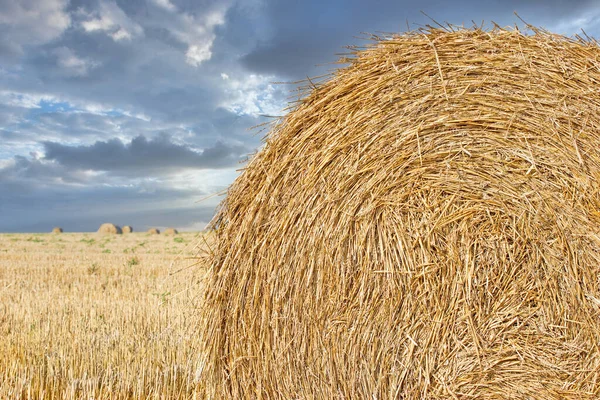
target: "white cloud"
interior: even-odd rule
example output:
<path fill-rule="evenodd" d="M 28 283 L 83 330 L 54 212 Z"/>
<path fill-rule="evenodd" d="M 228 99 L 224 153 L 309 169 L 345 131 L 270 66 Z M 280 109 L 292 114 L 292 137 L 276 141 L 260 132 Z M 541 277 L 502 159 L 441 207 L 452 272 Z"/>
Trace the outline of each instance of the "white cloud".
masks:
<path fill-rule="evenodd" d="M 92 102 L 85 102 L 77 107 L 91 114 L 98 115 L 106 115 L 109 113 L 115 112 L 122 113 L 121 110 L 118 110 L 113 107 L 109 105 L 100 103 Z"/>
<path fill-rule="evenodd" d="M 126 40 L 130 40 L 132 39 L 132 35 L 126 30 L 125 30 L 121 28 L 115 32 L 110 34 L 111 37 L 116 41 Z"/>
<path fill-rule="evenodd" d="M 82 26 L 86 32 L 103 31 L 107 31 L 111 29 L 115 26 L 112 20 L 111 20 L 105 16 L 102 17 L 82 22 Z"/>
<path fill-rule="evenodd" d="M 211 195 L 218 193 L 227 188 L 232 181 L 239 175 L 239 171 L 234 168 L 230 169 L 216 169 L 212 170 L 208 169 L 199 174 L 197 170 L 181 170 L 175 175 L 170 176 L 168 181 L 163 182 L 163 185 L 167 185 L 175 188 L 189 190 L 196 190 Z M 203 204 L 217 205 L 220 201 L 217 195 L 201 202 Z M 198 198 L 197 201 L 203 200 Z"/>
<path fill-rule="evenodd" d="M 71 22 L 70 15 L 65 11 L 69 0 L 0 0 L 0 23 L 7 31 L 3 32 L 15 48 L 19 50 L 22 45 L 37 45 L 46 43 L 57 38 L 70 26 Z"/>
<path fill-rule="evenodd" d="M 212 49 L 216 36 L 215 32 L 216 28 L 225 24 L 226 13 L 230 6 L 230 0 L 221 0 L 205 6 L 201 12 L 193 13 L 181 11 L 169 0 L 149 0 L 155 7 L 147 8 L 147 14 L 140 17 L 135 21 L 128 17 L 122 9 L 113 0 L 100 3 L 97 11 L 90 13 L 79 11 L 78 16 L 84 18 L 80 25 L 86 32 L 103 32 L 109 36 L 115 41 L 129 41 L 144 34 L 144 28 L 157 28 L 162 31 L 167 31 L 177 40 L 186 46 L 185 55 L 185 61 L 189 66 L 198 67 L 213 57 Z"/>
<path fill-rule="evenodd" d="M 14 164 L 14 160 L 12 159 L 0 159 L 0 170 L 7 168 L 10 166 L 12 166 Z"/>
<path fill-rule="evenodd" d="M 559 19 L 558 22 L 548 27 L 550 31 L 566 35 L 581 34 L 581 29 L 585 30 L 587 34 L 594 36 L 600 34 L 600 7 L 593 9 L 586 9 L 583 13 L 567 19 Z"/>
<path fill-rule="evenodd" d="M 151 0 L 153 3 L 159 7 L 160 7 L 169 11 L 175 11 L 177 10 L 175 6 L 168 0 Z"/>
<path fill-rule="evenodd" d="M 31 93 L 23 93 L 5 90 L 0 90 L 0 104 L 4 104 L 9 106 L 26 108 L 31 109 L 36 109 L 41 107 L 40 104 L 42 102 L 57 102 L 57 98 L 55 96 L 47 94 Z"/>
<path fill-rule="evenodd" d="M 54 50 L 53 52 L 57 58 L 57 64 L 61 69 L 65 75 L 72 76 L 86 76 L 90 70 L 97 67 L 100 64 L 91 60 L 78 57 L 71 49 L 63 46 Z"/>
<path fill-rule="evenodd" d="M 131 118 L 135 118 L 142 121 L 147 122 L 151 122 L 153 118 L 143 113 L 135 113 L 135 114 L 128 111 L 120 111 L 122 114 L 126 116 Z"/>
<path fill-rule="evenodd" d="M 121 115 L 147 122 L 151 122 L 151 117 L 141 113 L 125 110 L 106 104 L 76 98 L 64 97 L 59 97 L 46 93 L 35 93 L 19 92 L 7 90 L 0 90 L 0 104 L 15 107 L 31 109 L 41 109 L 44 102 L 48 105 L 59 105 L 71 113 L 87 113 L 102 116 L 110 116 Z M 75 71 L 80 68 L 79 61 L 75 60 L 71 60 L 72 65 L 74 65 Z"/>
<path fill-rule="evenodd" d="M 186 44 L 188 47 L 186 54 L 186 62 L 192 66 L 197 67 L 212 57 L 212 47 L 216 36 L 214 32 L 215 28 L 225 23 L 225 16 L 227 8 L 220 4 L 220 8 L 205 13 L 201 15 L 179 14 L 169 27 L 170 32 L 180 41 Z"/>
<path fill-rule="evenodd" d="M 229 78 L 224 80 L 226 86 L 224 87 L 225 99 L 220 106 L 238 115 L 247 115 L 256 116 L 260 114 L 277 115 L 282 111 L 285 106 L 283 90 L 278 88 L 272 83 L 274 76 L 267 76 L 252 74 L 241 78 Z"/>
<path fill-rule="evenodd" d="M 93 15 L 87 15 L 88 19 L 82 22 L 81 25 L 86 32 L 94 32 L 99 31 L 104 32 L 115 41 L 132 40 L 132 38 L 143 35 L 144 31 L 142 27 L 137 23 L 129 18 L 121 8 L 114 1 L 103 2 L 100 4 L 99 11 Z"/>
<path fill-rule="evenodd" d="M 168 0 L 150 0 L 156 7 L 153 18 L 142 18 L 139 23 L 130 19 L 114 0 L 100 3 L 99 10 L 91 14 L 80 13 L 85 17 L 80 26 L 87 32 L 104 32 L 115 41 L 129 41 L 144 34 L 144 28 L 140 23 L 147 27 L 156 27 L 167 31 L 180 42 L 186 45 L 185 62 L 193 67 L 197 67 L 212 58 L 212 47 L 216 37 L 215 29 L 225 23 L 225 15 L 229 7 L 228 1 L 219 1 L 201 13 L 193 14 L 185 12 L 179 12 L 176 6 Z"/>
<path fill-rule="evenodd" d="M 188 50 L 186 53 L 186 62 L 191 65 L 197 67 L 203 62 L 209 60 L 212 56 L 211 48 L 212 46 L 212 42 L 213 38 L 209 41 L 205 42 L 198 45 L 194 44 L 189 46 Z"/>

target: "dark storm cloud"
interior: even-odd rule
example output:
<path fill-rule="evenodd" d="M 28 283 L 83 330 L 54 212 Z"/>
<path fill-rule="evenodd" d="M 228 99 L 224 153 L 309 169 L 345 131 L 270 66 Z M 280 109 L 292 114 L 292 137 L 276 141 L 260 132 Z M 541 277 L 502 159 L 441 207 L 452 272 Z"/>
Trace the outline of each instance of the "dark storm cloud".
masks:
<path fill-rule="evenodd" d="M 119 139 L 113 139 L 106 141 L 100 141 L 88 146 L 68 146 L 52 142 L 44 142 L 45 159 L 54 161 L 65 167 L 87 170 L 119 172 L 135 172 L 145 173 L 183 168 L 204 169 L 213 169 L 231 167 L 236 165 L 242 156 L 248 153 L 249 149 L 241 145 L 218 142 L 211 146 L 199 151 L 192 149 L 186 145 L 173 143 L 168 136 L 164 135 L 150 140 L 143 136 L 139 136 L 133 139 L 128 143 L 124 143 Z"/>
<path fill-rule="evenodd" d="M 412 30 L 427 24 L 435 25 L 433 21 L 423 15 L 421 10 L 441 23 L 446 22 L 471 26 L 473 21 L 479 24 L 483 20 L 489 22 L 493 20 L 501 25 L 513 25 L 521 21 L 512 13 L 516 12 L 529 23 L 543 25 L 584 11 L 597 3 L 592 0 L 546 0 L 462 1 L 458 4 L 436 0 L 410 1 L 384 0 L 363 1 L 359 0 L 337 0 L 326 2 L 311 2 L 267 0 L 266 5 L 267 20 L 271 27 L 271 35 L 257 44 L 254 49 L 241 58 L 242 62 L 251 70 L 260 73 L 269 73 L 296 79 L 327 72 L 332 66 L 316 68 L 317 64 L 331 63 L 339 58 L 334 54 L 345 52 L 345 46 L 366 43 L 355 37 L 364 32 L 372 33 L 405 31 L 408 23 Z"/>

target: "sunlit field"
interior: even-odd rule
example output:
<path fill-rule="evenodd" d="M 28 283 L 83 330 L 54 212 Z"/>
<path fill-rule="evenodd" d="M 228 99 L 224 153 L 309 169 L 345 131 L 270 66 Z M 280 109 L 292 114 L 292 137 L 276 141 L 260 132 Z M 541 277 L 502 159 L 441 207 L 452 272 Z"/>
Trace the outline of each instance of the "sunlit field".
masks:
<path fill-rule="evenodd" d="M 196 244 L 203 241 L 199 233 L 183 233 L 173 236 L 138 233 L 119 235 L 104 235 L 93 233 L 66 233 L 62 234 L 0 234 L 0 399 L 53 399 L 194 398 L 200 383 L 197 378 L 200 365 L 197 307 L 201 296 L 201 272 L 190 257 L 197 254 Z"/>

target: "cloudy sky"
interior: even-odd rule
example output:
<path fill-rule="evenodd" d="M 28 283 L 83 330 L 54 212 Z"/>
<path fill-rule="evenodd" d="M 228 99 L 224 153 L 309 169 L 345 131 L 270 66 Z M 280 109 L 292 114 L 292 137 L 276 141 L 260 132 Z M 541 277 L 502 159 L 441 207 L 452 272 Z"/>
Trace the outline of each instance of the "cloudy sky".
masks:
<path fill-rule="evenodd" d="M 520 22 L 513 14 L 515 10 L 527 22 L 569 35 L 585 30 L 589 35 L 600 36 L 600 2 L 596 0 L 419 0 L 73 0 L 0 0 L 0 232 L 46 232 L 58 224 L 68 231 L 93 231 L 103 222 L 132 225 L 140 231 L 152 226 L 197 230 L 205 228 L 222 196 L 198 202 L 213 193 L 222 192 L 234 180 L 246 157 L 261 146 L 261 133 L 248 129 L 281 114 L 293 94 L 294 84 L 280 84 L 327 73 L 346 45 L 361 44 L 361 32 L 397 32 L 431 23 L 421 10 L 436 20 L 471 26 L 473 21 L 493 21 L 505 26 Z"/>

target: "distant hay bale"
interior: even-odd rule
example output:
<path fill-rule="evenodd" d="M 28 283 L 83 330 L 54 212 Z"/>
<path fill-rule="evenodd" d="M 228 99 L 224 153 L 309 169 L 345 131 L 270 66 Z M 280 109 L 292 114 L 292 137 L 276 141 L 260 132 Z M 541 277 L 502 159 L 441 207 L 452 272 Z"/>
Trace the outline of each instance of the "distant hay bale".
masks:
<path fill-rule="evenodd" d="M 265 145 L 233 183 L 213 223 L 215 242 L 201 260 L 209 272 L 202 312 L 204 343 L 202 380 L 207 398 L 340 399 L 422 399 L 476 398 L 597 399 L 600 395 L 600 48 L 596 42 L 562 37 L 532 28 L 533 34 L 501 29 L 430 29 L 377 40 L 374 45 L 356 52 L 349 64 L 315 88 L 272 128 Z"/>
<path fill-rule="evenodd" d="M 121 234 L 122 232 L 121 228 L 118 226 L 111 223 L 105 223 L 100 226 L 100 227 L 97 232 L 99 233 L 106 234 Z"/>
<path fill-rule="evenodd" d="M 60 227 L 54 227 L 52 231 L 52 233 L 63 233 L 63 229 Z"/>
<path fill-rule="evenodd" d="M 131 233 L 133 232 L 133 228 L 131 226 L 127 225 L 125 225 L 124 227 L 123 225 L 122 232 L 125 233 Z"/>
<path fill-rule="evenodd" d="M 178 234 L 178 233 L 177 229 L 173 228 L 166 228 L 164 232 L 165 235 L 174 235 Z"/>
<path fill-rule="evenodd" d="M 160 234 L 160 230 L 156 228 L 151 228 L 146 232 L 149 234 Z"/>

